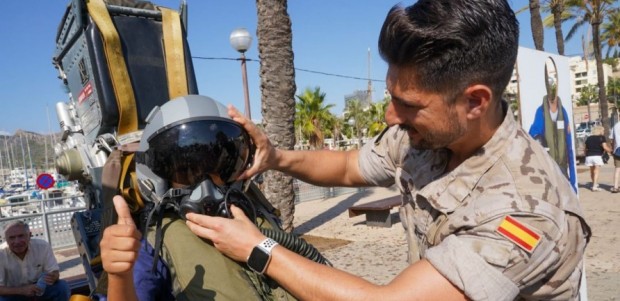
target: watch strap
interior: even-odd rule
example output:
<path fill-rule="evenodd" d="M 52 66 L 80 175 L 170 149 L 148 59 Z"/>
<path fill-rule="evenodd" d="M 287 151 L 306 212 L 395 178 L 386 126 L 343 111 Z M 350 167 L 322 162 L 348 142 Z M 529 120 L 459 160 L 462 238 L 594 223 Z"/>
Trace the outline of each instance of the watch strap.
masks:
<path fill-rule="evenodd" d="M 271 254 L 272 249 L 278 244 L 276 241 L 270 238 L 266 238 L 260 243 L 256 246 L 266 251 L 269 254 Z"/>

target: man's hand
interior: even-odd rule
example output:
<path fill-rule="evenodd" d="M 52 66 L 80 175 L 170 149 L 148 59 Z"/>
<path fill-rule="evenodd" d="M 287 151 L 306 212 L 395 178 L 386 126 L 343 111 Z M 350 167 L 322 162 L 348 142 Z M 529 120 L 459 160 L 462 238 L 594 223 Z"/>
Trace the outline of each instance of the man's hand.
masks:
<path fill-rule="evenodd" d="M 228 114 L 233 120 L 241 125 L 247 131 L 256 147 L 256 150 L 253 162 L 251 167 L 243 172 L 239 177 L 239 179 L 246 179 L 264 171 L 275 167 L 277 163 L 277 150 L 271 143 L 269 139 L 264 132 L 257 127 L 251 120 L 249 120 L 233 106 L 229 104 L 228 109 Z"/>
<path fill-rule="evenodd" d="M 53 285 L 59 278 L 59 271 L 51 271 L 53 272 L 46 273 L 44 276 L 44 280 L 47 285 Z"/>
<path fill-rule="evenodd" d="M 112 275 L 125 276 L 131 277 L 132 273 L 132 268 L 137 258 L 140 245 L 141 234 L 137 229 L 131 216 L 130 211 L 126 202 L 121 196 L 115 196 L 113 199 L 115 209 L 118 216 L 118 220 L 117 224 L 107 227 L 104 232 L 100 245 L 102 262 L 105 271 Z"/>
<path fill-rule="evenodd" d="M 27 296 L 30 297 L 38 295 L 43 293 L 44 291 L 39 288 L 36 284 L 29 284 L 27 285 L 21 286 L 20 289 L 19 295 Z"/>
<path fill-rule="evenodd" d="M 245 262 L 250 254 L 253 248 L 266 238 L 249 219 L 245 215 L 242 209 L 232 205 L 230 209 L 234 218 L 231 219 L 219 217 L 215 217 L 192 213 L 186 215 L 186 224 L 193 233 L 200 237 L 211 240 L 216 248 L 225 255 L 236 261 Z"/>

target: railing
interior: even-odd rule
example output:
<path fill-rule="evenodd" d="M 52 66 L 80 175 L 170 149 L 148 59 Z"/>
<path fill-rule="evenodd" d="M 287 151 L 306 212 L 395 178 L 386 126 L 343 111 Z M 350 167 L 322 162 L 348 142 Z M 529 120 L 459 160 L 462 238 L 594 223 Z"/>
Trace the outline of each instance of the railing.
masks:
<path fill-rule="evenodd" d="M 53 249 L 58 249 L 71 246 L 76 246 L 76 244 L 71 227 L 71 218 L 74 212 L 85 210 L 85 206 L 79 202 L 83 199 L 81 194 L 76 196 L 53 198 L 1 205 L 0 204 L 3 214 L 10 215 L 0 218 L 0 229 L 3 229 L 5 223 L 18 219 L 25 221 L 29 226 L 33 237 L 43 239 L 51 243 Z M 0 237 L 0 243 L 4 243 L 4 237 Z"/>
<path fill-rule="evenodd" d="M 76 244 L 71 226 L 71 219 L 74 212 L 86 210 L 84 205 L 76 206 L 76 200 L 83 200 L 82 195 L 75 195 L 77 196 L 53 198 L 1 205 L 2 213 L 6 212 L 8 216 L 0 217 L 0 231 L 6 222 L 18 219 L 23 220 L 28 223 L 33 236 L 50 242 L 54 249 L 76 246 Z M 363 191 L 364 188 L 334 187 L 322 187 L 313 185 L 294 179 L 295 199 L 295 203 L 321 199 L 325 199 L 342 195 Z M 4 238 L 0 236 L 0 243 L 4 243 Z"/>
<path fill-rule="evenodd" d="M 364 188 L 348 187 L 325 187 L 317 186 L 295 179 L 293 183 L 294 183 L 295 196 L 295 203 L 303 202 L 308 201 L 320 199 L 324 199 L 334 197 L 345 194 L 355 193 L 364 190 Z"/>

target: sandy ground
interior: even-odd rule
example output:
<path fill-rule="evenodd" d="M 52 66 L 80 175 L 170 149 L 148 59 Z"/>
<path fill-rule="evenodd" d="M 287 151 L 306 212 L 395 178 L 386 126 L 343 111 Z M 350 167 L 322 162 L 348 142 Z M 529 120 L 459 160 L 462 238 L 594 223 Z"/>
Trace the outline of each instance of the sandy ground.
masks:
<path fill-rule="evenodd" d="M 393 225 L 389 228 L 367 227 L 364 216 L 348 217 L 348 207 L 398 194 L 395 189 L 375 188 L 360 192 L 328 199 L 304 202 L 297 205 L 295 215 L 295 233 L 302 235 L 319 249 L 322 253 L 335 267 L 360 276 L 372 282 L 382 284 L 387 283 L 406 266 L 406 242 L 403 228 L 398 218 L 397 209 L 392 210 Z M 586 274 L 588 300 L 620 300 L 620 195 L 608 192 L 613 179 L 613 165 L 609 164 L 602 168 L 599 182 L 604 191 L 590 192 L 590 176 L 586 167 L 578 166 L 580 197 L 587 220 L 594 232 L 586 253 Z M 83 269 L 77 252 L 74 248 L 55 252 L 61 267 L 61 276 L 66 277 L 82 274 Z"/>

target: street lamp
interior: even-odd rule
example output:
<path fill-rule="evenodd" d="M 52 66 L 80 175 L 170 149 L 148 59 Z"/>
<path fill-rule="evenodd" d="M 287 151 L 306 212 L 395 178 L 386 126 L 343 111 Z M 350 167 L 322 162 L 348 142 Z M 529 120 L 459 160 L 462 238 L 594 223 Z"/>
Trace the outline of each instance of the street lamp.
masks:
<path fill-rule="evenodd" d="M 249 96 L 247 78 L 246 58 L 244 53 L 248 50 L 252 42 L 252 38 L 249 32 L 244 28 L 236 28 L 230 35 L 229 39 L 232 47 L 239 52 L 240 52 L 241 56 L 239 60 L 241 61 L 242 76 L 244 92 L 245 104 L 245 114 L 247 118 L 251 120 L 251 116 Z"/>
<path fill-rule="evenodd" d="M 353 134 L 352 140 L 353 140 L 355 144 L 360 143 L 356 141 L 358 137 L 357 124 L 356 120 L 354 117 L 350 117 L 348 120 L 348 124 L 351 126 Z"/>

